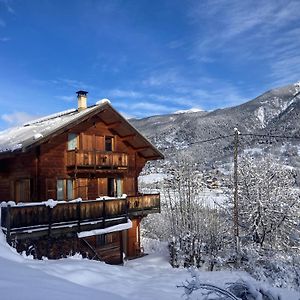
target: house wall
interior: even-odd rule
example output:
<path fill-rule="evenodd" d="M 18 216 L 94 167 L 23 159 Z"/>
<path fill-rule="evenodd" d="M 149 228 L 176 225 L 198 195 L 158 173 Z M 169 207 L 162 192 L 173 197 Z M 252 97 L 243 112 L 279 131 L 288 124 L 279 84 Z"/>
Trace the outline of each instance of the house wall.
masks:
<path fill-rule="evenodd" d="M 0 201 L 7 201 L 9 200 L 18 202 L 21 199 L 16 199 L 16 182 L 21 179 L 29 179 L 31 183 L 25 183 L 25 187 L 21 187 L 30 193 L 30 197 L 25 197 L 21 202 L 34 201 L 44 201 L 50 199 L 56 199 L 56 185 L 57 179 L 74 179 L 74 197 L 80 197 L 84 199 L 94 199 L 99 196 L 103 196 L 107 195 L 107 177 L 115 178 L 120 177 L 123 181 L 123 193 L 130 195 L 135 195 L 138 191 L 137 178 L 145 164 L 146 160 L 137 154 L 137 151 L 125 144 L 119 136 L 113 134 L 113 129 L 111 129 L 97 118 L 93 118 L 83 124 L 78 125 L 68 132 L 52 138 L 47 142 L 34 149 L 28 153 L 20 154 L 12 158 L 0 160 Z M 128 170 L 120 172 L 116 171 L 103 172 L 95 174 L 92 169 L 90 173 L 87 172 L 74 174 L 67 169 L 67 157 L 68 133 L 77 133 L 79 136 L 79 149 L 88 150 L 96 149 L 99 150 L 104 150 L 104 142 L 101 144 L 101 137 L 110 136 L 114 136 L 114 152 L 123 152 L 128 154 Z"/>
<path fill-rule="evenodd" d="M 136 150 L 129 146 L 118 136 L 113 134 L 113 128 L 109 128 L 100 120 L 96 118 L 92 119 L 82 124 L 76 126 L 70 131 L 51 138 L 49 141 L 35 148 L 27 153 L 22 153 L 10 158 L 0 160 L 0 201 L 30 202 L 39 201 L 43 201 L 57 198 L 57 179 L 74 179 L 74 197 L 80 197 L 84 199 L 94 199 L 98 197 L 107 195 L 107 178 L 110 177 L 116 178 L 120 176 L 123 180 L 123 193 L 134 196 L 138 193 L 137 177 L 146 163 L 146 159 L 138 155 Z M 122 172 L 114 171 L 104 171 L 100 173 L 89 172 L 73 174 L 67 167 L 68 133 L 77 133 L 79 136 L 79 149 L 89 150 L 93 149 L 104 150 L 104 136 L 114 136 L 114 151 L 119 152 L 123 152 L 128 154 L 128 169 Z M 114 263 L 118 263 L 122 262 L 123 251 L 126 251 L 128 256 L 136 256 L 139 244 L 139 219 L 133 219 L 133 228 L 126 233 L 117 233 L 109 237 L 108 242 L 104 245 L 97 244 L 97 237 L 89 238 L 88 241 L 96 250 L 99 255 L 107 262 Z M 33 244 L 35 245 L 37 253 L 37 257 L 49 254 L 49 257 L 56 258 L 71 251 L 75 251 L 81 247 L 87 251 L 88 246 L 86 243 L 75 238 L 61 239 L 49 241 L 43 240 L 34 241 L 30 240 L 25 243 L 20 243 L 19 247 L 24 248 Z M 92 257 L 92 253 L 88 254 Z"/>

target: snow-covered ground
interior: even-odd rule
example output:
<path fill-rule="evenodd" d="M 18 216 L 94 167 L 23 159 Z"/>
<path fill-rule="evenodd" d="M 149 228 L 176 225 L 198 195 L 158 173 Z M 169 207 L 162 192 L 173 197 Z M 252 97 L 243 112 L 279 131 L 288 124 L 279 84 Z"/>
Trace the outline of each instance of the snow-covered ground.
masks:
<path fill-rule="evenodd" d="M 140 184 L 152 184 L 161 183 L 167 178 L 167 174 L 157 173 L 150 173 L 152 174 L 143 175 L 138 177 L 139 183 Z"/>
<path fill-rule="evenodd" d="M 185 269 L 174 269 L 168 264 L 166 247 L 162 243 L 145 241 L 145 251 L 153 252 L 142 258 L 126 262 L 124 266 L 113 266 L 103 263 L 89 260 L 76 256 L 59 260 L 34 260 L 29 257 L 25 257 L 18 254 L 5 243 L 4 236 L 0 232 L 0 300 L 41 300 L 48 300 L 63 299 L 67 300 L 98 299 L 112 300 L 119 299 L 182 299 L 183 289 L 175 287 L 182 284 L 186 279 L 190 279 L 189 272 Z M 201 280 L 222 286 L 226 283 L 241 279 L 254 282 L 256 281 L 244 272 L 199 272 Z M 271 288 L 281 295 L 282 299 L 291 300 L 299 299 L 300 294 L 293 291 Z"/>

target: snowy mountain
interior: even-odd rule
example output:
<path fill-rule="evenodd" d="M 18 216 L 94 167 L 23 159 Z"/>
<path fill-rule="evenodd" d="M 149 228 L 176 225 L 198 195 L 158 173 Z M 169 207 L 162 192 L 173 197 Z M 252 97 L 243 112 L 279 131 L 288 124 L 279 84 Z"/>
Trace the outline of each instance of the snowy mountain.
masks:
<path fill-rule="evenodd" d="M 233 107 L 222 109 L 218 109 L 212 112 L 198 111 L 191 113 L 185 113 L 155 116 L 137 120 L 132 118 L 130 122 L 135 126 L 162 150 L 165 154 L 167 159 L 173 157 L 176 152 L 180 151 L 184 151 L 185 156 L 189 156 L 194 161 L 206 164 L 210 164 L 217 160 L 226 160 L 228 156 L 232 156 L 233 142 L 233 137 L 221 139 L 212 142 L 198 143 L 201 141 L 216 137 L 232 135 L 234 132 L 234 128 L 238 128 L 241 133 L 273 134 L 300 135 L 300 82 L 271 90 L 244 104 Z M 255 147 L 257 142 L 256 138 L 249 138 L 243 140 L 245 148 Z"/>
<path fill-rule="evenodd" d="M 198 108 L 190 108 L 192 109 L 184 110 L 179 110 L 174 112 L 174 114 L 191 113 L 193 113 L 202 111 L 204 111 Z"/>

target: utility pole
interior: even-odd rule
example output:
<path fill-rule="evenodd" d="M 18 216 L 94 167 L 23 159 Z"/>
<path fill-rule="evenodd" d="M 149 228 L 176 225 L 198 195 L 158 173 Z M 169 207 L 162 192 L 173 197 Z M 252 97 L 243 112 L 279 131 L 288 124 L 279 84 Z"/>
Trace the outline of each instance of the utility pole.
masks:
<path fill-rule="evenodd" d="M 239 225 L 239 220 L 238 199 L 238 154 L 239 136 L 239 132 L 237 128 L 234 128 L 234 213 L 234 234 L 235 240 L 236 260 L 236 264 L 238 268 L 240 265 L 240 246 Z"/>

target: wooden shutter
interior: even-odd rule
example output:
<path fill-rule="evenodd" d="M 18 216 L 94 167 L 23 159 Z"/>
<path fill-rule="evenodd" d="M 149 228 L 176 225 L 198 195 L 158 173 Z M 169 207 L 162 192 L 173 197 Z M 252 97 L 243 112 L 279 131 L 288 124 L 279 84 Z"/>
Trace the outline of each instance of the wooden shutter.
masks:
<path fill-rule="evenodd" d="M 93 178 L 88 180 L 88 199 L 90 200 L 94 200 L 99 196 L 98 193 L 98 180 L 97 178 Z"/>
<path fill-rule="evenodd" d="M 84 178 L 78 178 L 76 181 L 77 198 L 78 197 L 79 197 L 83 199 L 83 200 L 87 200 L 88 198 L 88 179 Z"/>
<path fill-rule="evenodd" d="M 51 199 L 56 199 L 56 180 L 51 178 L 47 178 L 46 181 L 46 200 Z"/>
<path fill-rule="evenodd" d="M 24 202 L 30 202 L 31 200 L 30 195 L 31 197 L 30 188 L 30 179 L 19 179 L 15 181 L 14 190 L 15 203 Z"/>
<path fill-rule="evenodd" d="M 83 134 L 82 137 L 82 150 L 93 150 L 93 135 L 87 135 Z"/>
<path fill-rule="evenodd" d="M 98 178 L 98 196 L 106 196 L 107 194 L 107 178 Z"/>
<path fill-rule="evenodd" d="M 104 136 L 96 135 L 95 136 L 95 146 L 96 150 L 101 151 L 105 150 L 104 149 Z"/>
<path fill-rule="evenodd" d="M 123 193 L 127 194 L 128 195 L 134 196 L 136 194 L 135 187 L 135 178 L 133 177 L 127 177 L 125 178 L 124 179 L 124 186 Z"/>

